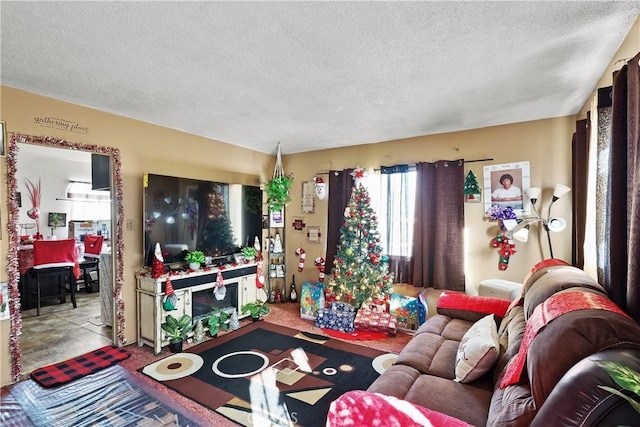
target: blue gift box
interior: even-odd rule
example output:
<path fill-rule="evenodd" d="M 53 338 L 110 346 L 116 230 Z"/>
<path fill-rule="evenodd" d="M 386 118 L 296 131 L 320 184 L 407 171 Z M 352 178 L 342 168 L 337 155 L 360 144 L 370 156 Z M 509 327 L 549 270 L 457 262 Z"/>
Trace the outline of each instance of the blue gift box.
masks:
<path fill-rule="evenodd" d="M 341 302 L 332 302 L 331 307 L 327 309 L 319 309 L 316 314 L 316 327 L 336 330 L 342 332 L 353 332 L 355 329 L 355 318 L 356 314 L 355 307 Z"/>
<path fill-rule="evenodd" d="M 389 310 L 391 314 L 396 316 L 398 329 L 406 331 L 416 331 L 420 325 L 426 321 L 427 315 L 427 302 L 422 293 L 421 293 L 418 298 L 399 294 L 391 294 L 389 302 Z"/>
<path fill-rule="evenodd" d="M 301 318 L 309 320 L 315 320 L 317 311 L 320 309 L 324 309 L 325 305 L 324 290 L 324 282 L 305 281 L 302 286 L 300 298 L 300 306 Z"/>

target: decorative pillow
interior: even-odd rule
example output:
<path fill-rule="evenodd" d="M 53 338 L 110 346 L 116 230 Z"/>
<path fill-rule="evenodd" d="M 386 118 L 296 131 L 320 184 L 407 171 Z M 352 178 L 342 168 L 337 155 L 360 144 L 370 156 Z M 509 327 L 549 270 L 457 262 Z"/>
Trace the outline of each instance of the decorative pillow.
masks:
<path fill-rule="evenodd" d="M 458 349 L 456 360 L 455 371 L 456 376 L 455 381 L 464 383 L 474 381 L 489 371 L 496 361 L 499 354 L 499 339 L 493 313 L 479 320 L 465 333 Z"/>

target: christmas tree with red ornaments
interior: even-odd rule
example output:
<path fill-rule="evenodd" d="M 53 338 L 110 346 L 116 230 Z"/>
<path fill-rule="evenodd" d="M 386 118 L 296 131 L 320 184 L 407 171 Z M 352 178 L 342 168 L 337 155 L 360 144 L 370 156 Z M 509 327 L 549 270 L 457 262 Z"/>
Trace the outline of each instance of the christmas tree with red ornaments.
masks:
<path fill-rule="evenodd" d="M 340 238 L 333 264 L 332 274 L 328 282 L 328 289 L 337 299 L 351 304 L 358 308 L 377 299 L 382 299 L 391 292 L 392 284 L 392 277 L 388 270 L 388 257 L 382 253 L 378 228 L 377 216 L 371 206 L 371 202 L 368 192 L 361 182 L 366 172 L 358 167 L 352 174 L 355 180 L 350 199 L 344 213 L 345 220 L 340 229 Z"/>

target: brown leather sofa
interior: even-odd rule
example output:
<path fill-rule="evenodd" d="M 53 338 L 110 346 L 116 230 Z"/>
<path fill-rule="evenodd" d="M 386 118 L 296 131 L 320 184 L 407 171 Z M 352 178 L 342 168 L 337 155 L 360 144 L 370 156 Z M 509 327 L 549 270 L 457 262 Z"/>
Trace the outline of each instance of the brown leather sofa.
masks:
<path fill-rule="evenodd" d="M 512 307 L 498 322 L 499 358 L 490 371 L 472 382 L 464 383 L 454 381 L 456 356 L 462 338 L 472 325 L 487 314 L 454 308 L 440 309 L 421 326 L 400 354 L 396 363 L 385 372 L 367 390 L 393 396 L 454 417 L 476 426 L 545 426 L 640 425 L 640 415 L 624 400 L 598 387 L 604 385 L 620 389 L 594 360 L 619 361 L 640 372 L 640 325 L 624 315 L 608 310 L 588 308 L 569 312 L 554 319 L 539 332 L 528 348 L 526 363 L 518 383 L 500 388 L 507 364 L 518 354 L 526 323 L 536 307 L 552 295 L 562 298 L 575 291 L 597 295 L 607 295 L 602 287 L 581 270 L 569 266 L 551 265 L 528 275 L 523 283 L 523 304 Z"/>

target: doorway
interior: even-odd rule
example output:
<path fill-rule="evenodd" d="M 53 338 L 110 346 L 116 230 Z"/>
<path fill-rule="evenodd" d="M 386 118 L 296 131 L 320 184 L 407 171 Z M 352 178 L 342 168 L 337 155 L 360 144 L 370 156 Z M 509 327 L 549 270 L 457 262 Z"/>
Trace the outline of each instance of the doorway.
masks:
<path fill-rule="evenodd" d="M 24 367 L 30 369 L 36 367 L 28 356 L 29 352 L 40 351 L 36 345 L 43 345 L 35 334 L 52 335 L 58 338 L 58 343 L 43 352 L 43 364 L 55 363 L 84 353 L 107 344 L 124 345 L 122 306 L 120 294 L 122 282 L 122 225 L 123 211 L 120 201 L 122 192 L 119 149 L 70 142 L 51 138 L 12 134 L 9 139 L 7 158 L 7 169 L 9 193 L 9 255 L 10 261 L 8 270 L 10 295 L 12 301 L 10 314 L 12 318 L 10 344 L 13 380 L 18 380 L 23 370 L 22 359 L 26 362 Z M 25 215 L 20 213 L 29 209 L 31 202 L 27 194 L 23 193 L 24 186 L 21 180 L 26 176 L 37 177 L 44 174 L 45 168 L 36 166 L 33 158 L 46 158 L 49 172 L 58 163 L 66 162 L 67 167 L 75 161 L 78 166 L 67 178 L 72 181 L 88 181 L 81 170 L 91 169 L 91 153 L 108 156 L 111 168 L 110 202 L 107 208 L 109 219 L 102 224 L 101 231 L 108 233 L 111 256 L 101 257 L 101 261 L 109 270 L 108 279 L 109 283 L 105 290 L 111 312 L 112 325 L 106 334 L 95 315 L 89 316 L 92 311 L 100 310 L 100 294 L 94 295 L 82 292 L 78 294 L 78 309 L 72 309 L 70 303 L 52 306 L 33 322 L 28 312 L 22 312 L 15 303 L 20 301 L 20 274 L 17 257 L 22 233 Z M 71 209 L 63 205 L 73 202 L 66 193 L 58 188 L 53 190 L 54 194 L 43 194 L 42 198 L 59 199 L 45 207 L 39 219 L 40 233 L 50 239 L 70 237 L 68 228 L 48 227 L 47 216 L 54 207 L 56 212 L 68 214 L 68 219 L 73 219 Z M 87 334 L 81 346 L 68 341 L 75 335 Z M 54 179 L 45 177 L 50 188 Z M 81 166 L 88 159 L 89 164 Z M 27 170 L 34 165 L 34 171 Z M 46 192 L 44 184 L 41 192 Z M 88 339 L 96 334 L 95 339 Z M 92 345 L 96 348 L 86 348 Z"/>

